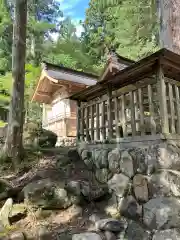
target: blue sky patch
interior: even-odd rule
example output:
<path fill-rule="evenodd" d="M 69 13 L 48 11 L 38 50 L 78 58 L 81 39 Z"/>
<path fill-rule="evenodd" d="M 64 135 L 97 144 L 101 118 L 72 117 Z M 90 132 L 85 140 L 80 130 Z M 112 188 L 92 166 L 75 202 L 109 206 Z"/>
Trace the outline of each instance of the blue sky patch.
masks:
<path fill-rule="evenodd" d="M 61 10 L 63 11 L 64 15 L 64 17 L 69 16 L 75 21 L 84 20 L 85 16 L 85 12 L 87 7 L 88 7 L 89 0 L 57 0 L 60 2 L 61 6 Z"/>

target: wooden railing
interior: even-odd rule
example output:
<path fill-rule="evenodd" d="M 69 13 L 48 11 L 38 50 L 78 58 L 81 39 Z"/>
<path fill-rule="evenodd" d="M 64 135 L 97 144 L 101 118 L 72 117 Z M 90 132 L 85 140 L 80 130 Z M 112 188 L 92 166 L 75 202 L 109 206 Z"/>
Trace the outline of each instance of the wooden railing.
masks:
<path fill-rule="evenodd" d="M 79 139 L 89 141 L 103 141 L 107 139 L 119 139 L 129 137 L 134 138 L 138 136 L 142 137 L 146 135 L 155 136 L 162 133 L 165 134 L 180 134 L 180 85 L 178 82 L 165 78 L 162 72 L 158 70 L 157 74 L 143 80 L 139 83 L 134 85 L 127 85 L 125 88 L 112 91 L 112 86 L 107 86 L 107 93 L 100 98 L 97 98 L 86 103 L 80 103 L 78 110 L 78 135 Z"/>

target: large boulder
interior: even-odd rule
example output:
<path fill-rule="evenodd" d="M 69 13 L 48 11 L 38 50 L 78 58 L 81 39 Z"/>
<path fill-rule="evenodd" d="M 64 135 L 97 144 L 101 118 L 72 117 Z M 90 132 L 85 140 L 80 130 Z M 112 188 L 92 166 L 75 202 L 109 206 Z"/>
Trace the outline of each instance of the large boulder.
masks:
<path fill-rule="evenodd" d="M 165 171 L 161 171 L 152 175 L 149 181 L 149 187 L 151 195 L 151 197 L 162 196 L 171 196 L 180 197 L 180 173 L 179 171 L 171 170 L 163 170 Z"/>
<path fill-rule="evenodd" d="M 7 199 L 5 203 L 1 209 L 0 212 L 0 221 L 4 227 L 9 227 L 10 225 L 9 218 L 12 211 L 13 204 L 13 200 L 10 198 L 8 199 Z"/>
<path fill-rule="evenodd" d="M 175 198 L 167 198 L 159 197 L 161 198 L 156 198 L 152 199 L 145 204 L 143 206 L 143 215 L 144 224 L 150 229 L 158 229 L 156 230 L 162 229 L 175 228 L 180 226 L 180 200 L 179 200 Z"/>
<path fill-rule="evenodd" d="M 125 239 L 132 240 L 150 240 L 151 238 L 150 232 L 141 227 L 138 223 L 134 221 L 130 221 L 128 225 L 128 227 L 126 231 L 125 238 Z M 157 240 L 159 240 L 158 238 Z"/>
<path fill-rule="evenodd" d="M 115 174 L 112 179 L 109 180 L 108 183 L 109 190 L 114 192 L 116 196 L 121 197 L 123 197 L 125 193 L 128 189 L 129 185 L 129 181 L 130 179 L 126 176 L 122 174 Z"/>
<path fill-rule="evenodd" d="M 115 149 L 113 149 L 110 153 L 109 151 L 108 158 L 109 168 L 112 173 L 119 173 L 120 171 L 120 165 L 121 153 L 119 149 L 117 148 Z"/>
<path fill-rule="evenodd" d="M 64 190 L 65 185 L 62 183 L 63 184 L 58 183 L 54 183 L 49 179 L 45 179 L 43 180 L 35 181 L 30 183 L 24 187 L 22 191 L 24 195 L 24 198 L 33 205 L 46 209 L 52 209 L 56 208 L 60 209 L 64 209 L 68 207 L 72 204 L 70 197 L 65 189 Z"/>
<path fill-rule="evenodd" d="M 168 144 L 163 144 L 159 146 L 157 155 L 157 164 L 156 164 L 158 169 L 167 169 L 180 170 L 180 149 L 179 147 Z"/>
<path fill-rule="evenodd" d="M 137 219 L 141 218 L 142 214 L 142 206 L 139 205 L 133 196 L 127 196 L 127 197 L 122 199 L 120 202 L 120 211 L 121 215 L 123 215 L 125 217 L 132 219 Z"/>
<path fill-rule="evenodd" d="M 145 176 L 140 174 L 138 174 L 134 176 L 133 181 L 133 186 L 134 194 L 137 200 L 141 202 L 147 202 L 149 198 L 149 195 L 148 182 Z"/>
<path fill-rule="evenodd" d="M 82 149 L 81 157 L 85 164 L 88 168 L 88 169 L 92 170 L 93 168 L 93 161 L 92 152 L 91 152 L 86 149 L 84 149 L 83 151 Z"/>
<path fill-rule="evenodd" d="M 158 231 L 154 234 L 154 235 L 152 240 L 176 240 L 180 239 L 180 233 L 179 229 L 166 229 L 168 230 Z"/>
<path fill-rule="evenodd" d="M 127 222 L 125 220 L 121 220 L 119 221 L 112 218 L 108 218 L 110 219 L 102 219 L 96 222 L 95 225 L 97 230 L 107 231 L 114 232 L 121 232 L 125 230 L 127 226 Z"/>
<path fill-rule="evenodd" d="M 102 149 L 98 149 L 93 151 L 93 156 L 94 164 L 96 167 L 96 168 L 100 169 L 104 168 L 108 168 L 108 150 L 104 149 L 100 150 Z"/>
<path fill-rule="evenodd" d="M 91 232 L 85 232 L 87 233 L 75 234 L 72 236 L 72 240 L 102 240 L 101 236 L 97 233 Z"/>
<path fill-rule="evenodd" d="M 131 178 L 132 177 L 134 176 L 134 171 L 133 160 L 132 156 L 127 152 L 129 151 L 123 151 L 121 155 L 121 159 L 120 166 L 121 172 L 125 174 L 126 175 Z"/>
<path fill-rule="evenodd" d="M 108 191 L 107 186 L 98 184 L 98 183 L 91 184 L 91 183 L 86 181 L 82 181 L 81 184 L 81 192 L 83 196 L 85 199 L 86 200 L 90 201 L 94 201 L 99 199 L 107 195 Z"/>
<path fill-rule="evenodd" d="M 133 149 L 129 149 L 128 152 L 132 157 L 133 161 L 133 164 L 134 174 L 139 173 L 143 174 L 146 173 L 147 173 L 148 167 L 148 163 L 146 159 L 146 154 L 144 150 L 140 148 L 131 148 Z"/>
<path fill-rule="evenodd" d="M 95 176 L 97 181 L 101 183 L 107 183 L 110 178 L 112 177 L 112 173 L 111 172 L 110 173 L 108 169 L 104 168 L 102 169 L 96 169 Z"/>

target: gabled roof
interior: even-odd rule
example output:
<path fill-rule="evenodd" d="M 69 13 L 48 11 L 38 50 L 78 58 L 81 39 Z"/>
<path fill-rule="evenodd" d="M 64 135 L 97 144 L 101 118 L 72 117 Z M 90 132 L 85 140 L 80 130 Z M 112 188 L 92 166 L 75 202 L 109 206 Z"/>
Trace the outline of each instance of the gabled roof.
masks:
<path fill-rule="evenodd" d="M 129 66 L 134 63 L 134 61 L 119 55 L 115 51 L 111 50 L 108 55 L 108 60 L 99 79 L 99 81 L 101 81 L 110 78 L 115 74 L 121 70 Z"/>
<path fill-rule="evenodd" d="M 52 99 L 53 94 L 60 89 L 64 88 L 63 87 L 67 89 L 71 86 L 73 86 L 72 88 L 72 92 L 77 92 L 75 91 L 81 90 L 89 86 L 92 86 L 96 84 L 97 80 L 97 76 L 87 73 L 81 72 L 83 71 L 78 71 L 62 66 L 58 66 L 50 63 L 44 62 L 43 61 L 41 75 L 38 82 L 36 89 L 32 98 L 32 102 L 34 100 L 43 103 L 50 103 Z"/>
<path fill-rule="evenodd" d="M 47 62 L 43 62 L 42 66 L 47 73 L 47 75 L 57 80 L 64 80 L 76 83 L 83 84 L 90 86 L 95 84 L 98 77 L 98 76 L 80 71 L 74 70 L 70 68 L 65 67 L 62 65 L 55 65 Z"/>
<path fill-rule="evenodd" d="M 111 84 L 114 90 L 127 86 L 129 84 L 133 84 L 138 81 L 155 72 L 157 68 L 157 64 L 161 64 L 164 70 L 164 73 L 167 77 L 180 81 L 180 55 L 177 54 L 171 51 L 164 48 L 145 58 L 144 58 L 137 62 L 122 70 L 115 75 L 111 78 L 109 79 L 105 79 L 97 83 L 96 85 L 82 91 L 71 96 L 70 99 L 82 101 L 86 101 L 91 100 L 98 96 L 101 96 L 108 91 L 106 91 L 108 83 L 109 84 Z"/>

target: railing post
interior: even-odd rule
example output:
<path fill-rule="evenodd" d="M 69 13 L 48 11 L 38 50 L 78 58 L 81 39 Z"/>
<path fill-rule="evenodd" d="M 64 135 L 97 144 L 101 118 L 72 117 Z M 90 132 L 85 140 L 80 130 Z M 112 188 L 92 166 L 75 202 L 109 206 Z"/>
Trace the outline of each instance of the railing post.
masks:
<path fill-rule="evenodd" d="M 112 124 L 113 126 L 112 122 L 113 124 L 112 115 L 112 86 L 110 85 L 109 84 L 107 89 L 108 99 L 108 107 L 107 111 L 108 121 L 108 138 L 111 139 L 112 139 L 113 135 L 113 128 Z"/>
<path fill-rule="evenodd" d="M 159 95 L 160 111 L 161 124 L 162 128 L 162 133 L 167 134 L 169 134 L 169 124 L 168 117 L 167 106 L 166 89 L 165 81 L 164 76 L 163 69 L 161 65 L 162 64 L 158 64 L 158 68 L 157 75 Z"/>
<path fill-rule="evenodd" d="M 77 136 L 77 141 L 80 141 L 80 118 L 81 114 L 80 107 L 81 104 L 80 101 L 77 101 L 77 107 L 76 122 Z"/>

